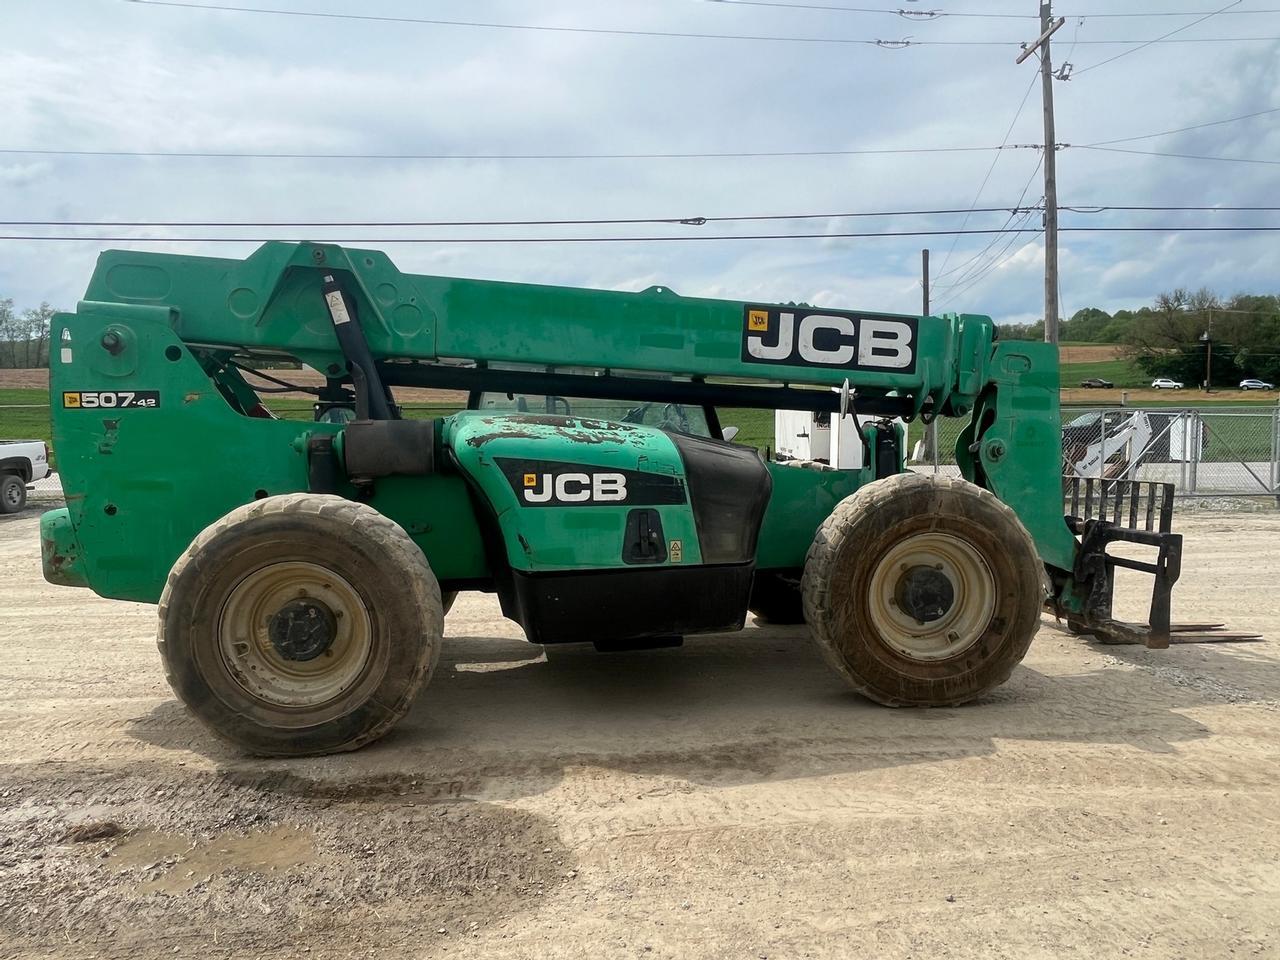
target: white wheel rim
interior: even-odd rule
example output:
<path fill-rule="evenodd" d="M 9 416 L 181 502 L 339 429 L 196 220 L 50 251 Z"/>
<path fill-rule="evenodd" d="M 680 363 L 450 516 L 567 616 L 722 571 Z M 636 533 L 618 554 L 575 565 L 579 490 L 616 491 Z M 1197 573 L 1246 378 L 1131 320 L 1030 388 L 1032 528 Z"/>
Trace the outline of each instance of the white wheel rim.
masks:
<path fill-rule="evenodd" d="M 985 560 L 972 545 L 950 534 L 928 532 L 914 535 L 893 546 L 878 563 L 868 587 L 868 608 L 872 622 L 882 638 L 896 653 L 914 660 L 933 661 L 955 657 L 976 643 L 989 626 L 995 609 L 996 593 L 995 580 Z M 952 601 L 928 605 L 919 603 L 910 587 L 921 582 L 941 586 L 945 580 Z"/>
<path fill-rule="evenodd" d="M 221 610 L 218 627 L 219 651 L 230 676 L 243 691 L 273 707 L 314 708 L 336 699 L 358 682 L 372 658 L 372 624 L 362 598 L 346 579 L 317 564 L 298 560 L 266 565 L 245 576 L 230 593 Z M 324 651 L 310 660 L 286 659 L 272 641 L 269 630 L 272 619 L 286 604 L 303 599 L 327 608 L 333 618 L 332 641 Z"/>

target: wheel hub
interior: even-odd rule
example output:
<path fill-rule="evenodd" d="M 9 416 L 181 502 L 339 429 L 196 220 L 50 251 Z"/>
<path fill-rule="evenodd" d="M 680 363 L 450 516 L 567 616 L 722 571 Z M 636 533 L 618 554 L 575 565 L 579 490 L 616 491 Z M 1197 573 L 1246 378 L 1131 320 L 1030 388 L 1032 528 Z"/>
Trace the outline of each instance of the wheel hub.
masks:
<path fill-rule="evenodd" d="M 878 562 L 868 585 L 867 610 L 881 640 L 898 655 L 917 661 L 935 661 L 957 656 L 978 642 L 994 617 L 997 589 L 991 570 L 979 551 L 966 539 L 947 533 L 928 531 L 906 537 L 889 548 Z"/>
<path fill-rule="evenodd" d="M 322 603 L 309 599 L 297 599 L 286 604 L 272 616 L 267 630 L 270 642 L 278 653 L 287 660 L 298 662 L 310 661 L 326 652 L 332 647 L 336 634 L 336 619 L 331 611 Z"/>
<path fill-rule="evenodd" d="M 895 598 L 898 608 L 922 624 L 931 623 L 940 619 L 951 609 L 955 599 L 955 591 L 951 581 L 942 571 L 942 565 L 935 566 L 915 565 L 901 575 L 895 589 Z"/>
<path fill-rule="evenodd" d="M 313 708 L 331 702 L 362 681 L 373 657 L 373 621 L 360 593 L 341 575 L 316 563 L 290 560 L 267 564 L 244 576 L 224 601 L 217 626 L 221 657 L 232 680 L 246 693 L 270 707 Z"/>

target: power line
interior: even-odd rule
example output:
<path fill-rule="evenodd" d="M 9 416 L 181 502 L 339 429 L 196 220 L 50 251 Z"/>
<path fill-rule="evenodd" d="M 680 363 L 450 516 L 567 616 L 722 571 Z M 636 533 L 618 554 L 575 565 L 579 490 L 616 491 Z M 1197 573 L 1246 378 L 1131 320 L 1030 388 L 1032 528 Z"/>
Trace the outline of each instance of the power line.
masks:
<path fill-rule="evenodd" d="M 529 24 L 313 11 L 209 3 L 205 4 L 184 2 L 180 0 L 123 0 L 137 5 L 198 10 L 353 21 L 441 26 L 632 37 L 783 43 L 860 45 L 891 49 L 903 49 L 916 46 L 985 47 L 1018 47 L 1020 42 L 1012 40 L 933 40 L 832 37 L 814 37 L 712 33 L 588 27 L 542 24 Z M 1197 38 L 1185 42 L 1257 42 L 1280 38 L 1248 36 L 1223 38 Z M 1097 40 L 1080 42 L 1099 44 L 1149 44 L 1163 41 L 1165 36 L 1154 40 Z M 1167 37 L 1195 24 L 1171 32 Z M 915 15 L 906 19 L 922 19 Z"/>
<path fill-rule="evenodd" d="M 1016 234 L 1009 237 L 1001 248 L 994 254 L 989 262 L 981 267 L 964 280 L 954 285 L 950 292 L 939 301 L 939 306 L 949 303 L 973 289 L 980 281 L 1014 257 L 1022 248 L 1023 235 Z M 1037 228 L 1036 233 L 1043 233 L 1043 228 Z"/>
<path fill-rule="evenodd" d="M 281 152 L 273 153 L 257 153 L 226 151 L 148 151 L 21 148 L 0 148 L 0 154 L 17 154 L 106 157 L 153 158 L 339 160 L 432 161 L 548 161 L 581 160 L 785 158 L 833 156 L 886 155 L 980 152 L 1008 149 L 1041 149 L 1039 144 L 1007 144 L 998 146 L 901 148 L 798 151 L 769 151 L 593 154 L 374 154 Z"/>
<path fill-rule="evenodd" d="M 1007 140 L 999 146 L 987 146 L 892 148 L 871 148 L 840 150 L 692 152 L 589 154 L 536 154 L 312 153 L 290 152 L 256 153 L 229 151 L 175 151 L 85 150 L 48 148 L 0 148 L 0 154 L 99 157 L 213 159 L 442 161 L 511 161 L 711 159 L 796 158 L 834 156 L 861 156 L 980 152 L 1029 149 L 1043 150 L 1043 144 L 1008 144 Z M 1099 141 L 1077 145 L 1060 144 L 1061 147 L 1099 148 L 1113 144 L 1140 141 L 1254 118 L 1280 112 L 1280 106 L 1252 113 L 1149 134 Z"/>
<path fill-rule="evenodd" d="M 1239 4 L 1243 0 L 1232 0 L 1218 10 L 1207 14 L 1166 34 L 1109 58 L 1074 72 L 1076 77 L 1133 53 L 1137 52 L 1153 44 L 1167 40 L 1174 35 L 1197 25 Z"/>
<path fill-rule="evenodd" d="M 1254 118 L 1280 112 L 1280 107 L 1267 109 L 1244 115 L 1218 120 L 1206 122 L 1184 127 L 1145 135 L 1117 138 L 1109 140 L 1097 141 L 1079 146 L 1092 147 L 1100 147 L 1120 143 L 1132 142 L 1160 137 Z"/>
<path fill-rule="evenodd" d="M 941 279 L 949 274 L 960 273 L 958 277 L 950 283 L 938 284 L 938 290 L 953 287 L 964 280 L 969 268 L 980 260 L 999 243 L 999 236 L 992 238 L 983 249 L 968 260 L 948 272 L 940 273 L 936 279 Z M 1018 200 L 1019 208 L 1043 163 L 1043 154 L 1041 154 L 1026 181 Z M 1007 227 L 1011 226 L 1018 214 L 1016 207 L 1002 226 Z"/>
<path fill-rule="evenodd" d="M 704 241 L 742 241 L 813 239 L 822 240 L 841 239 L 1042 233 L 1042 228 L 951 229 L 895 231 L 782 234 L 705 235 L 569 237 L 381 237 L 342 240 L 343 244 L 387 243 L 438 244 L 555 244 L 630 243 Z M 264 237 L 198 236 L 194 237 L 82 236 L 47 234 L 43 235 L 0 235 L 0 241 L 52 241 L 178 243 L 263 243 Z M 1257 233 L 1280 232 L 1280 225 L 1228 226 L 1169 225 L 1165 226 L 1097 226 L 1061 228 L 1061 232 L 1090 233 Z"/>
<path fill-rule="evenodd" d="M 806 3 L 786 3 L 773 0 L 710 0 L 725 5 L 762 7 L 848 13 L 886 14 L 909 20 L 931 20 L 945 18 L 1020 19 L 1036 19 L 1036 15 L 988 13 L 953 13 L 936 10 L 909 10 L 901 8 L 892 9 Z"/>
<path fill-rule="evenodd" d="M 938 306 L 950 302 L 970 289 L 984 277 L 1010 259 L 1016 252 L 1010 252 L 1013 246 L 1023 239 L 1022 233 L 1015 233 L 1008 236 L 1007 241 L 1002 237 L 993 238 L 987 249 L 992 249 L 1004 239 L 1004 245 L 992 255 L 989 261 L 984 264 L 978 265 L 949 285 L 950 291 L 938 302 Z M 1019 229 L 1028 225 L 1031 214 L 1027 214 L 1018 224 Z M 1033 232 L 1042 233 L 1044 228 L 1036 228 Z"/>
<path fill-rule="evenodd" d="M 85 226 L 108 227 L 159 227 L 172 228 L 195 227 L 325 228 L 342 227 L 428 227 L 602 225 L 659 224 L 694 226 L 720 222 L 768 221 L 954 215 L 974 213 L 1019 212 L 1017 207 L 1002 206 L 981 208 L 893 210 L 856 212 L 671 217 L 497 220 L 351 220 L 299 221 L 193 220 L 171 221 L 133 220 L 0 220 L 0 226 Z"/>
<path fill-rule="evenodd" d="M 1073 204 L 1059 206 L 1060 210 L 1069 212 L 1087 214 L 1112 211 L 1156 211 L 1163 212 L 1186 211 L 1219 212 L 1255 212 L 1280 211 L 1280 206 L 1196 206 L 1174 205 L 1105 205 Z"/>
<path fill-rule="evenodd" d="M 1198 155 L 1171 152 L 1136 150 L 1135 149 L 1096 145 L 1075 145 L 1074 149 L 1092 150 L 1127 154 L 1196 160 L 1251 164 L 1280 165 L 1280 160 Z"/>
<path fill-rule="evenodd" d="M 140 5 L 200 10 L 371 22 L 430 25 L 561 33 L 639 37 L 820 44 L 863 45 L 892 48 L 921 45 L 940 46 L 1016 46 L 1014 41 L 959 40 L 915 41 L 833 37 L 807 37 L 764 35 L 753 35 L 566 26 L 562 25 L 528 24 L 327 12 L 232 5 L 187 3 L 180 0 L 123 0 Z"/>
<path fill-rule="evenodd" d="M 1002 147 L 1008 142 L 1033 88 L 1036 79 L 1034 74 L 1007 129 L 1002 142 Z M 994 156 L 980 185 L 972 203 L 970 207 L 976 207 L 1001 155 L 997 152 Z M 952 242 L 944 258 L 939 271 L 940 276 L 946 276 L 946 267 L 958 241 L 958 236 L 953 238 Z M 961 225 L 964 226 L 968 221 L 968 215 Z"/>
<path fill-rule="evenodd" d="M 0 220 L 0 227 L 118 227 L 141 228 L 256 228 L 269 229 L 466 227 L 627 225 L 662 224 L 697 227 L 710 223 L 783 221 L 963 215 L 978 213 L 1010 213 L 1006 225 L 1018 217 L 1043 210 L 1041 202 L 1028 206 L 1021 203 L 1039 167 L 1037 163 L 1016 204 L 1008 206 L 818 213 L 667 217 L 553 219 L 427 220 L 128 220 L 85 219 Z M 1117 211 L 1134 212 L 1277 212 L 1280 206 L 1074 204 L 1060 207 L 1061 211 L 1082 214 L 1094 214 Z M 938 274 L 937 278 L 963 271 L 967 263 Z"/>
<path fill-rule="evenodd" d="M 926 20 L 949 18 L 1037 20 L 1039 15 L 984 12 L 955 12 L 936 10 L 913 11 L 900 8 L 872 8 L 827 4 L 777 2 L 777 0 L 710 0 L 721 4 L 789 9 L 894 15 L 905 19 Z M 1201 16 L 1205 11 L 1148 11 L 1144 12 L 1069 13 L 1064 15 L 1069 18 L 1133 18 Z M 1222 13 L 1239 15 L 1280 13 L 1280 9 L 1221 11 Z"/>
<path fill-rule="evenodd" d="M 1249 15 L 1259 15 L 1280 13 L 1280 9 L 1253 9 L 1241 10 L 1221 9 L 1217 11 L 1162 11 L 1128 12 L 1080 13 L 1070 13 L 1065 15 L 1069 17 L 1078 17 L 1094 19 L 1109 18 L 1183 17 L 1188 16 Z"/>

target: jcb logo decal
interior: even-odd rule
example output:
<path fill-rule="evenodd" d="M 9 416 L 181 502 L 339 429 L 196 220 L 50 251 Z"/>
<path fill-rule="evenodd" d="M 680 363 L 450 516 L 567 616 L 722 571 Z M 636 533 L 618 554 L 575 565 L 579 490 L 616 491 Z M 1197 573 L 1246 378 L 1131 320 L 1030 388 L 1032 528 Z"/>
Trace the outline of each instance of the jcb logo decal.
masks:
<path fill-rule="evenodd" d="M 741 358 L 744 362 L 804 366 L 827 366 L 855 370 L 880 370 L 904 373 L 914 373 L 917 318 L 877 316 L 837 311 L 746 307 Z"/>
<path fill-rule="evenodd" d="M 550 473 L 524 475 L 523 500 L 528 503 L 543 503 L 554 502 L 566 504 L 587 503 L 609 503 L 625 501 L 627 497 L 626 479 L 623 474 L 614 472 L 604 473 L 565 472 L 557 475 Z"/>
<path fill-rule="evenodd" d="M 497 457 L 494 461 L 506 478 L 522 507 L 564 507 L 620 505 L 639 506 L 686 503 L 684 479 L 671 473 L 599 467 L 587 464 L 558 461 Z"/>

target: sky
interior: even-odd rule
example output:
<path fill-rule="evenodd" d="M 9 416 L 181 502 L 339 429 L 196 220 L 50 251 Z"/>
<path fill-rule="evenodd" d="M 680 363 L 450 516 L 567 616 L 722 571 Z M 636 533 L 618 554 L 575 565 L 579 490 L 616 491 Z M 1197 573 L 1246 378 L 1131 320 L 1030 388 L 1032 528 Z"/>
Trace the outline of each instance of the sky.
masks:
<path fill-rule="evenodd" d="M 812 38 L 826 42 L 665 37 L 291 16 L 104 0 L 2 0 L 0 18 L 0 219 L 166 221 L 460 220 L 670 218 L 1012 208 L 1043 196 L 1037 149 L 807 156 L 656 159 L 287 159 L 78 156 L 14 152 L 30 150 L 485 156 L 544 154 L 765 153 L 976 147 L 1043 143 L 1037 60 L 1015 63 L 1019 43 L 1039 34 L 1035 0 L 814 0 L 811 5 L 942 11 L 936 18 L 707 0 L 240 0 L 255 8 L 610 30 Z M 920 250 L 931 248 L 934 312 L 982 312 L 1003 323 L 1036 321 L 1044 314 L 1043 245 L 1041 235 L 838 238 L 835 233 L 1000 228 L 1011 221 L 1008 209 L 973 214 L 639 226 L 241 228 L 0 226 L 0 235 L 138 236 L 137 242 L 0 240 L 0 297 L 73 308 L 102 249 L 121 247 L 244 258 L 256 242 L 214 243 L 214 236 L 322 240 L 384 249 L 405 272 L 635 290 L 661 283 L 682 294 L 909 313 L 921 312 Z M 1280 13 L 1275 0 L 1245 0 L 1159 44 L 1137 45 L 1194 22 L 1197 16 L 1101 17 L 1101 12 L 1212 12 L 1226 0 L 1060 0 L 1052 61 L 1072 63 L 1074 76 L 1055 85 L 1058 180 L 1060 205 L 1280 206 L 1280 113 L 1116 145 L 1128 149 L 1272 161 L 1267 163 L 1218 162 L 1083 149 L 1082 145 L 1188 127 L 1280 107 L 1280 41 Z M 1135 307 L 1177 286 L 1280 293 L 1280 233 L 1062 233 L 1061 309 Z M 1062 212 L 1062 226 L 1280 224 L 1280 212 Z M 701 234 L 817 233 L 808 239 L 611 243 L 460 243 L 462 237 L 685 236 Z M 831 40 L 907 40 L 905 50 Z M 1038 212 L 1012 221 L 1038 228 Z M 1244 37 L 1243 42 L 1171 42 Z"/>

